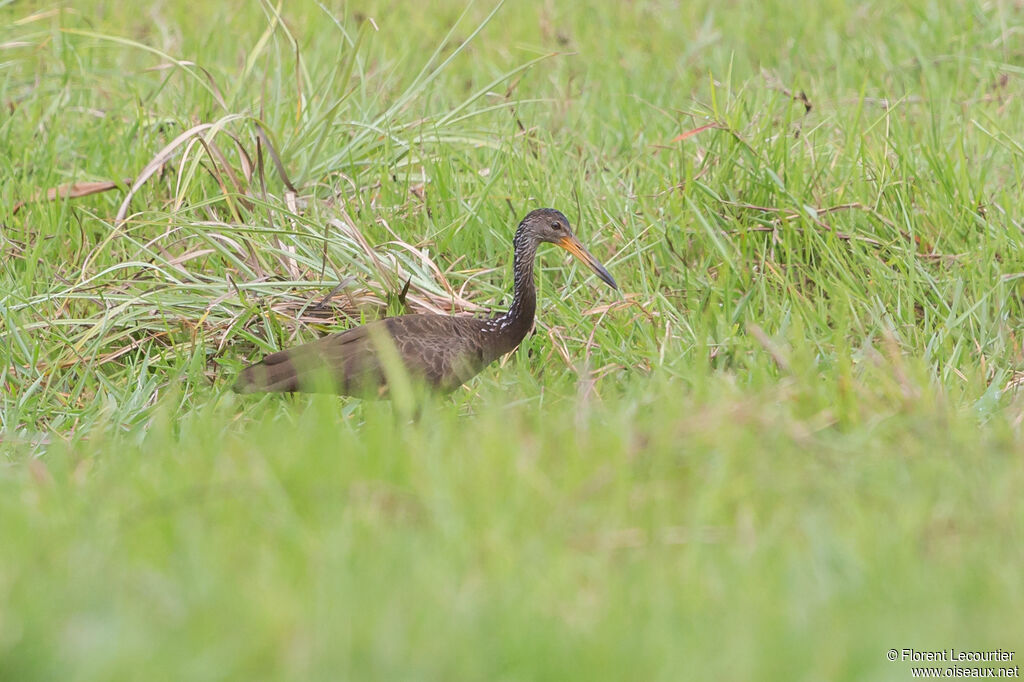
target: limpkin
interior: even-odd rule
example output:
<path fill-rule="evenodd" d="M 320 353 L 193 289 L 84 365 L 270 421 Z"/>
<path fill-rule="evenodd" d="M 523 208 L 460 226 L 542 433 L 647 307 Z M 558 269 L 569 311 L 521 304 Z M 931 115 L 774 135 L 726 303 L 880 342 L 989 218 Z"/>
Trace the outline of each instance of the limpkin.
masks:
<path fill-rule="evenodd" d="M 542 208 L 530 212 L 520 223 L 514 237 L 514 296 L 510 307 L 504 314 L 487 319 L 430 314 L 412 314 L 382 319 L 266 356 L 261 361 L 242 370 L 233 389 L 238 392 L 315 392 L 328 391 L 351 395 L 382 394 L 387 390 L 388 358 L 397 359 L 409 374 L 444 392 L 454 390 L 501 356 L 515 349 L 532 327 L 536 309 L 536 294 L 533 271 L 537 247 L 544 242 L 555 244 L 567 250 L 594 271 L 601 280 L 617 290 L 616 282 L 600 262 L 588 252 L 571 231 L 568 219 L 556 209 Z"/>

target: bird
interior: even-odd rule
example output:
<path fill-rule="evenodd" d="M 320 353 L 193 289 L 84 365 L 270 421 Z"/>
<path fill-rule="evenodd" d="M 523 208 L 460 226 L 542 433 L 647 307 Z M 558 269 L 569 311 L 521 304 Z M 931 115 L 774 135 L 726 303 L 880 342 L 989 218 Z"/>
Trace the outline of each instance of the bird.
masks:
<path fill-rule="evenodd" d="M 506 312 L 487 318 L 459 317 L 437 314 L 410 314 L 381 319 L 268 355 L 240 372 L 232 389 L 239 393 L 278 392 L 325 392 L 356 396 L 386 396 L 396 362 L 410 375 L 443 394 L 455 390 L 497 359 L 517 348 L 533 326 L 536 308 L 534 265 L 538 247 L 543 243 L 552 243 L 566 250 L 585 264 L 606 284 L 617 290 L 618 285 L 606 268 L 589 252 L 572 232 L 569 221 L 562 212 L 551 208 L 539 208 L 528 213 L 519 224 L 513 239 L 513 300 Z"/>

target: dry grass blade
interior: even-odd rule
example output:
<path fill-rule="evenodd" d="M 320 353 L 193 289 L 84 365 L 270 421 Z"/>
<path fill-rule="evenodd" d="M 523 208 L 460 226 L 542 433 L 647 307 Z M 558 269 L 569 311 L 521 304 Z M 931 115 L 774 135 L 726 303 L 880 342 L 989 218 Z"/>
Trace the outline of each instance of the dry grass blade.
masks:
<path fill-rule="evenodd" d="M 274 146 L 262 126 L 256 122 L 255 127 L 257 135 L 269 153 L 282 182 L 292 193 L 298 193 L 298 191 L 292 183 L 288 176 L 281 159 Z"/>
<path fill-rule="evenodd" d="M 232 122 L 247 117 L 239 114 L 229 114 L 214 122 L 195 125 L 179 135 L 156 154 L 150 161 L 135 180 L 120 207 L 115 218 L 115 227 L 120 228 L 126 218 L 131 199 L 147 180 L 166 164 L 182 145 L 188 142 L 188 150 L 197 142 L 206 150 L 209 157 L 215 161 L 217 157 L 210 149 L 210 143 L 217 134 L 224 132 L 231 137 L 239 148 L 243 161 L 243 172 L 248 173 L 251 169 L 248 156 L 237 139 L 225 131 L 225 127 Z M 187 176 L 191 177 L 198 162 L 193 162 Z M 218 178 L 223 190 L 227 196 L 227 189 L 223 181 Z M 223 159 L 223 154 L 218 155 Z"/>
<path fill-rule="evenodd" d="M 213 123 L 204 123 L 192 127 L 178 136 L 156 154 L 145 167 L 132 185 L 122 203 L 115 217 L 115 227 L 119 227 L 124 222 L 131 200 L 136 192 L 144 185 L 146 181 L 162 167 L 182 144 L 193 136 L 213 127 Z"/>
<path fill-rule="evenodd" d="M 120 183 L 113 181 L 103 181 L 71 183 L 52 188 L 43 193 L 38 193 L 28 199 L 16 202 L 11 213 L 15 214 L 28 203 L 44 200 L 53 201 L 59 198 L 78 198 L 108 191 L 116 188 L 120 184 L 128 185 L 132 182 L 132 178 L 127 178 Z"/>
<path fill-rule="evenodd" d="M 709 129 L 719 129 L 723 126 L 717 123 L 710 123 L 691 130 L 686 131 L 672 139 L 670 143 L 677 143 L 687 139 Z"/>

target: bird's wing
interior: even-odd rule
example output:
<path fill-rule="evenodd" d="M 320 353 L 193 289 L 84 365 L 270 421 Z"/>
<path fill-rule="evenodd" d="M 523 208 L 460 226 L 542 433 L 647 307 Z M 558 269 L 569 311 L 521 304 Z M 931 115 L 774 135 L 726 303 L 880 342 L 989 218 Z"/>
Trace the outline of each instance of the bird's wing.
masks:
<path fill-rule="evenodd" d="M 485 321 L 473 318 L 438 315 L 409 315 L 386 320 L 397 350 L 405 366 L 410 373 L 423 379 L 431 385 L 442 390 L 452 390 L 474 376 L 493 359 L 487 352 L 487 340 L 483 333 Z"/>

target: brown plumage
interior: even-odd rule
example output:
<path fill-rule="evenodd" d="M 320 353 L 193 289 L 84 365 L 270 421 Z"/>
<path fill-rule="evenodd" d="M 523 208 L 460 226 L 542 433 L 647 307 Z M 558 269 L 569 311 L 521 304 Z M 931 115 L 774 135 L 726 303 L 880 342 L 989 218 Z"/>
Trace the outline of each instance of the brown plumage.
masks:
<path fill-rule="evenodd" d="M 350 395 L 383 394 L 387 387 L 387 378 L 398 363 L 411 375 L 442 391 L 451 391 L 470 379 L 494 360 L 516 348 L 533 325 L 536 303 L 533 268 L 537 248 L 542 241 L 557 244 L 584 262 L 606 283 L 617 289 L 614 279 L 571 233 L 568 220 L 557 210 L 544 208 L 532 211 L 521 221 L 514 238 L 514 295 L 512 304 L 505 314 L 489 319 L 480 319 L 429 314 L 416 314 L 383 319 L 266 356 L 261 361 L 242 370 L 233 389 L 241 393 L 262 392 L 327 391 Z"/>

